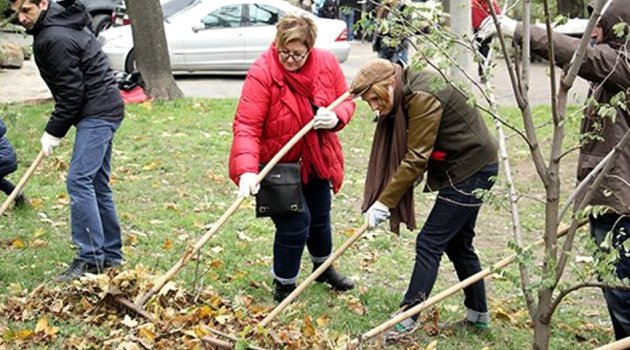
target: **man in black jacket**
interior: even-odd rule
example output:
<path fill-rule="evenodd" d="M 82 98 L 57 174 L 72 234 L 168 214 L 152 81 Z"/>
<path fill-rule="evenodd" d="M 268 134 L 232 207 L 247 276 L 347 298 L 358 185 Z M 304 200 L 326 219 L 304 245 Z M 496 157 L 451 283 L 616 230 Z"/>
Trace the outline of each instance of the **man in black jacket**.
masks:
<path fill-rule="evenodd" d="M 123 261 L 120 228 L 109 183 L 111 154 L 113 137 L 124 116 L 124 105 L 107 59 L 90 29 L 90 18 L 84 7 L 78 2 L 65 2 L 64 6 L 48 0 L 10 0 L 13 10 L 17 12 L 19 21 L 34 38 L 33 45 L 34 56 L 41 75 L 51 91 L 56 104 L 41 139 L 42 151 L 48 156 L 73 125 L 77 128 L 71 162 L 67 178 L 67 190 L 70 197 L 72 238 L 79 251 L 67 270 L 57 277 L 57 281 L 65 282 L 81 277 L 85 272 L 98 273 L 108 267 L 120 265 Z"/>

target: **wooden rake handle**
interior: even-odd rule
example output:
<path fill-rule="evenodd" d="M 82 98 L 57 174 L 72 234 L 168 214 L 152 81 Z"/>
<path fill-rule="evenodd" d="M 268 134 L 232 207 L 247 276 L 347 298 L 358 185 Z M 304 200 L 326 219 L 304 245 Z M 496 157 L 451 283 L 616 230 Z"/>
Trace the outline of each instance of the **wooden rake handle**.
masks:
<path fill-rule="evenodd" d="M 366 223 L 355 231 L 355 233 L 324 262 L 305 280 L 290 294 L 263 319 L 256 328 L 260 327 L 264 327 L 281 312 L 304 290 L 327 269 L 332 265 L 334 261 L 342 255 L 345 251 L 348 248 L 366 232 L 368 228 L 368 224 Z"/>
<path fill-rule="evenodd" d="M 163 286 L 179 272 L 200 249 L 222 226 L 244 201 L 245 197 L 238 197 L 232 204 L 224 214 L 219 219 L 197 242 L 194 246 L 189 247 L 180 259 L 169 271 L 157 280 L 156 284 L 146 293 L 135 300 L 134 304 L 140 308 L 154 295 L 161 290 Z M 288 151 L 305 135 L 313 128 L 314 121 L 309 121 L 296 135 L 291 138 L 260 172 L 257 179 L 258 184 L 262 180 Z M 345 92 L 329 105 L 327 109 L 333 109 L 346 100 L 350 96 L 350 92 Z"/>
<path fill-rule="evenodd" d="M 0 216 L 5 212 L 10 205 L 15 199 L 22 190 L 27 182 L 34 172 L 45 156 L 45 153 L 41 150 L 27 171 L 20 180 L 13 191 L 5 201 L 0 208 Z"/>
<path fill-rule="evenodd" d="M 419 304 L 399 314 L 395 317 L 361 335 L 358 339 L 354 339 L 341 349 L 347 350 L 356 348 L 361 341 L 367 340 L 375 337 L 393 327 L 400 322 L 406 319 L 418 314 L 423 310 L 443 300 L 457 292 L 491 275 L 496 271 L 501 269 L 510 264 L 519 256 L 516 253 L 496 263 L 491 267 L 483 270 L 465 279 Z M 559 238 L 567 234 L 569 226 L 558 231 L 557 237 Z M 542 244 L 545 240 L 541 239 L 524 249 L 528 250 L 538 245 Z M 583 226 L 588 221 L 586 220 L 577 223 L 577 227 Z"/>

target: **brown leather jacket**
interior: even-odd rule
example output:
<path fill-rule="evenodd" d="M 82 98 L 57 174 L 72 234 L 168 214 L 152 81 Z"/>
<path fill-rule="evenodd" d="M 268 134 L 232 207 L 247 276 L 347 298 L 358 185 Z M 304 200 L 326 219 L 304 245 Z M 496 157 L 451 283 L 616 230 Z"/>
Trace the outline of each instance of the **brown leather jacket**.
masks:
<path fill-rule="evenodd" d="M 609 103 L 614 96 L 630 88 L 630 64 L 628 60 L 628 52 L 622 45 L 624 41 L 614 35 L 613 26 L 621 21 L 630 24 L 630 0 L 614 0 L 600 20 L 603 33 L 603 42 L 587 49 L 583 62 L 579 70 L 579 76 L 591 82 L 589 96 L 599 103 Z M 616 145 L 630 127 L 630 117 L 628 113 L 630 98 L 626 96 L 625 109 L 615 107 L 616 114 L 614 118 L 598 116 L 594 107 L 590 105 L 586 107 L 580 130 L 581 133 L 595 133 L 603 137 L 582 145 L 579 156 L 577 174 L 578 180 L 582 180 Z M 595 190 L 594 196 L 589 204 L 608 206 L 619 214 L 630 215 L 630 143 L 627 143 L 600 187 Z M 579 40 L 559 33 L 553 33 L 553 41 L 555 60 L 560 67 L 568 65 L 579 45 Z M 544 57 L 548 56 L 547 46 L 548 41 L 545 29 L 531 27 L 531 47 L 533 52 Z M 522 27 L 518 24 L 514 39 L 518 43 L 522 43 Z M 583 192 L 576 200 L 580 202 L 585 193 Z"/>
<path fill-rule="evenodd" d="M 407 68 L 403 73 L 404 86 L 402 103 L 405 116 L 407 120 L 407 152 L 388 184 L 379 196 L 378 200 L 389 208 L 396 207 L 401 198 L 417 179 L 422 177 L 424 172 L 428 171 L 425 192 L 438 190 L 448 185 L 457 183 L 469 177 L 487 165 L 497 161 L 497 151 L 498 147 L 496 139 L 492 136 L 476 108 L 469 106 L 465 97 L 449 85 L 444 83 L 439 75 L 429 70 L 417 71 Z M 439 90 L 434 88 L 437 81 L 442 81 L 442 86 Z"/>

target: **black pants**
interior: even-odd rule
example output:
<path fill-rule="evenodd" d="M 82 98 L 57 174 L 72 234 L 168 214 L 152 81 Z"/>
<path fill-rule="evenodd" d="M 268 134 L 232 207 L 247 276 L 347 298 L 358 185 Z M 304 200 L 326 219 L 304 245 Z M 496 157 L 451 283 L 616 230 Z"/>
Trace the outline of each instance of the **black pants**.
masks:
<path fill-rule="evenodd" d="M 0 190 L 6 194 L 9 195 L 12 193 L 15 187 L 9 180 L 4 178 L 17 170 L 17 162 L 4 163 L 4 164 L 0 163 Z"/>
<path fill-rule="evenodd" d="M 416 259 L 409 286 L 400 306 L 414 306 L 429 297 L 437 277 L 441 257 L 444 252 L 453 263 L 459 280 L 463 280 L 481 271 L 481 264 L 473 246 L 473 241 L 477 216 L 483 201 L 472 192 L 478 189 L 489 190 L 493 184 L 490 178 L 497 175 L 498 167 L 496 163 L 485 167 L 465 180 L 439 190 L 437 199 L 422 229 L 417 237 L 416 246 Z M 464 303 L 467 308 L 470 317 L 474 314 L 485 319 L 474 317 L 474 321 L 487 322 L 487 305 L 484 281 L 480 280 L 464 289 L 465 298 Z"/>

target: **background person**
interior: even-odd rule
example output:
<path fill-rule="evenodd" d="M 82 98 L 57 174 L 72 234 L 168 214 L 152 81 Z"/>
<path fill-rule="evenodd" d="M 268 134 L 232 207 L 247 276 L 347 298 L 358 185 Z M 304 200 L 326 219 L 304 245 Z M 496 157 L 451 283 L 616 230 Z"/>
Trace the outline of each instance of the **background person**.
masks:
<path fill-rule="evenodd" d="M 18 166 L 16 154 L 14 148 L 6 137 L 6 127 L 2 119 L 0 119 L 0 190 L 8 196 L 12 193 L 15 187 L 6 177 L 10 174 L 16 171 Z M 16 207 L 22 207 L 28 203 L 24 193 L 20 192 L 14 201 Z"/>
<path fill-rule="evenodd" d="M 627 92 L 630 85 L 630 64 L 626 58 L 629 52 L 626 39 L 630 22 L 630 0 L 612 0 L 604 9 L 591 35 L 593 46 L 587 48 L 578 75 L 591 82 L 589 96 L 599 104 L 609 104 L 614 96 Z M 626 144 L 616 159 L 615 163 L 601 185 L 595 189 L 594 195 L 587 204 L 594 206 L 605 206 L 608 210 L 604 215 L 589 216 L 591 234 L 604 253 L 608 250 L 600 245 L 605 241 L 607 235 L 611 233 L 612 243 L 617 255 L 614 268 L 621 284 L 623 279 L 630 278 L 630 250 L 624 247 L 630 230 L 630 144 Z M 577 174 L 578 181 L 583 180 L 591 171 L 619 142 L 623 136 L 630 128 L 630 115 L 627 108 L 614 107 L 616 114 L 614 118 L 597 115 L 597 105 L 590 103 L 586 106 L 580 129 L 581 135 L 590 135 L 580 149 Z M 620 339 L 630 336 L 630 291 L 605 288 L 603 293 L 607 303 L 616 338 Z M 554 31 L 553 36 L 554 58 L 557 65 L 562 67 L 570 63 L 581 40 Z M 548 60 L 548 37 L 545 29 L 531 26 L 531 52 Z M 523 36 L 523 26 L 507 16 L 501 16 L 499 20 L 502 33 L 509 37 L 513 37 L 516 44 L 522 44 Z M 496 27 L 492 18 L 488 18 L 482 26 L 479 35 L 483 38 L 496 33 Z M 616 35 L 614 28 L 618 23 L 625 23 L 622 35 Z M 586 194 L 582 191 L 576 198 L 576 203 L 580 203 Z M 588 9 L 592 14 L 592 6 Z"/>
<path fill-rule="evenodd" d="M 123 262 L 121 233 L 109 181 L 113 137 L 124 116 L 124 105 L 108 60 L 89 27 L 91 18 L 82 4 L 77 1 L 64 7 L 57 3 L 46 0 L 11 0 L 13 10 L 17 12 L 19 21 L 33 37 L 33 54 L 41 76 L 49 88 L 55 101 L 55 106 L 41 139 L 42 151 L 49 157 L 72 126 L 76 126 L 76 135 L 66 183 L 70 201 L 72 240 L 78 248 L 77 255 L 66 270 L 54 280 L 61 282 L 67 282 L 83 276 L 85 272 L 98 273 L 107 267 L 118 266 Z"/>
<path fill-rule="evenodd" d="M 300 162 L 305 213 L 271 217 L 275 226 L 272 273 L 275 287 L 274 299 L 280 302 L 295 289 L 303 250 L 307 247 L 315 269 L 329 257 L 332 251 L 331 218 L 331 190 L 338 193 L 343 179 L 343 153 L 336 132 L 341 130 L 350 120 L 355 108 L 354 102 L 347 100 L 333 110 L 324 109 L 347 90 L 345 78 L 335 57 L 327 51 L 321 51 L 313 47 L 316 39 L 316 28 L 312 18 L 287 15 L 278 22 L 276 37 L 270 48 L 259 57 L 248 72 L 235 116 L 233 127 L 233 141 L 229 161 L 230 176 L 239 186 L 239 197 L 257 193 L 256 180 L 260 164 L 265 164 L 306 124 L 314 119 L 314 128 L 283 157 L 280 162 L 287 163 Z M 353 283 L 341 275 L 331 266 L 317 280 L 331 285 L 333 289 L 344 291 L 353 288 Z"/>
<path fill-rule="evenodd" d="M 480 30 L 481 24 L 490 14 L 488 4 L 486 0 L 471 0 L 472 22 L 473 32 L 476 34 Z M 486 80 L 484 69 L 485 61 L 487 60 L 490 49 L 490 44 L 492 40 L 492 35 L 479 41 L 478 50 L 482 58 L 478 65 L 478 73 L 483 82 Z M 495 14 L 500 16 L 501 10 L 496 1 L 492 0 L 492 4 Z"/>
<path fill-rule="evenodd" d="M 405 37 L 396 37 L 390 30 L 386 31 L 378 31 L 382 22 L 388 21 L 392 24 L 402 21 L 401 17 L 406 6 L 402 0 L 384 0 L 381 5 L 377 8 L 375 21 L 376 28 L 373 40 L 373 51 L 377 52 L 379 58 L 385 59 L 390 61 L 396 63 L 400 60 L 407 65 L 409 59 L 408 55 L 409 47 L 409 40 Z M 399 24 L 404 25 L 404 23 Z"/>
<path fill-rule="evenodd" d="M 460 281 L 482 270 L 473 245 L 477 216 L 482 203 L 481 198 L 474 194 L 476 190 L 489 190 L 493 184 L 491 178 L 497 175 L 497 142 L 488 130 L 477 109 L 468 105 L 466 97 L 446 82 L 440 90 L 431 89 L 436 80 L 443 79 L 437 73 L 429 70 L 417 71 L 410 67 L 405 69 L 386 60 L 374 59 L 362 65 L 352 83 L 350 92 L 361 97 L 380 116 L 375 130 L 368 167 L 363 206 L 370 229 L 389 219 L 391 212 L 390 228 L 397 233 L 401 222 L 405 222 L 410 229 L 415 229 L 413 202 L 413 185 L 427 173 L 425 192 L 437 191 L 437 198 L 417 238 L 415 263 L 408 288 L 400 305 L 405 311 L 428 298 L 436 280 L 443 252 L 452 261 Z M 467 317 L 460 325 L 477 329 L 489 328 L 489 318 L 484 281 L 480 280 L 464 289 Z M 397 325 L 397 331 L 407 331 L 415 327 L 415 318 L 410 318 Z"/>

